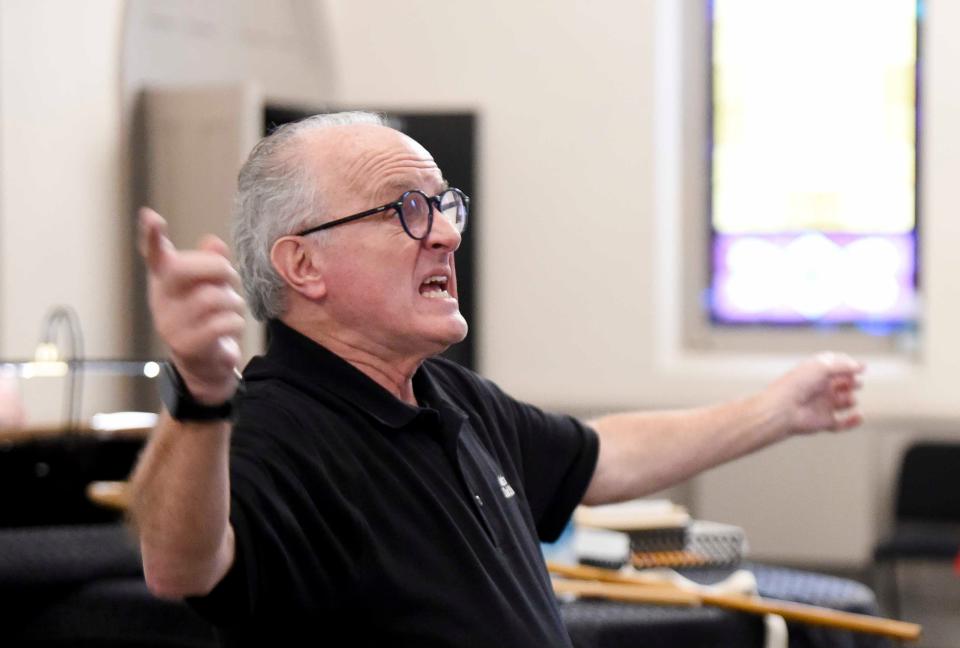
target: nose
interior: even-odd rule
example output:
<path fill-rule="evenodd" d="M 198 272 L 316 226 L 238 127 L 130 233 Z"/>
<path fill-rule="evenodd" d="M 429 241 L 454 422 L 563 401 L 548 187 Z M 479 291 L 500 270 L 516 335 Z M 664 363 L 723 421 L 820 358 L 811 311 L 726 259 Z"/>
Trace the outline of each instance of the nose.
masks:
<path fill-rule="evenodd" d="M 438 212 L 434 212 L 434 217 L 430 233 L 424 240 L 424 245 L 431 249 L 445 249 L 451 251 L 456 251 L 460 246 L 462 239 L 461 233 L 456 228 L 449 220 Z"/>

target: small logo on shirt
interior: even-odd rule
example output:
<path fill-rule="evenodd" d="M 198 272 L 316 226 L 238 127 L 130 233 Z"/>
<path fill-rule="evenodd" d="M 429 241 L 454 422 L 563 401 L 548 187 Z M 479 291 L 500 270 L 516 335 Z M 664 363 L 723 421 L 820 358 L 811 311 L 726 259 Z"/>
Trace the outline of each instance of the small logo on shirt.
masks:
<path fill-rule="evenodd" d="M 509 484 L 506 479 L 503 475 L 498 475 L 498 482 L 505 498 L 509 499 L 515 495 L 515 491 Z"/>

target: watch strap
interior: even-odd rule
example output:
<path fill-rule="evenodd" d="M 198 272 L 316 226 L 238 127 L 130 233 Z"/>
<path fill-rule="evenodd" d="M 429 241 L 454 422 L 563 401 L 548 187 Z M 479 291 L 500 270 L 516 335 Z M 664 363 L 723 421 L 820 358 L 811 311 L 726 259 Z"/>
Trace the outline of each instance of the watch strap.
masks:
<path fill-rule="evenodd" d="M 234 410 L 234 402 L 242 387 L 242 382 L 238 383 L 238 390 L 231 398 L 222 403 L 214 404 L 207 404 L 197 401 L 191 393 L 174 365 L 168 361 L 161 365 L 159 389 L 162 402 L 173 419 L 180 421 L 196 421 L 203 422 L 225 420 L 230 419 Z"/>

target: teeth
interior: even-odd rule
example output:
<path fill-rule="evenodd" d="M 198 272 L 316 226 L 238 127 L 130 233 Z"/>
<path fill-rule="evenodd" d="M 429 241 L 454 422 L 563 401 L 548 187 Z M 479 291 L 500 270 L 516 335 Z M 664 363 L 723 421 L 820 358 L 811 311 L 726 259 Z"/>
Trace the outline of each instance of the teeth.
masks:
<path fill-rule="evenodd" d="M 433 275 L 424 280 L 422 285 L 427 287 L 422 289 L 421 295 L 428 298 L 435 299 L 447 299 L 452 297 L 446 289 L 446 285 L 449 278 L 445 275 Z"/>

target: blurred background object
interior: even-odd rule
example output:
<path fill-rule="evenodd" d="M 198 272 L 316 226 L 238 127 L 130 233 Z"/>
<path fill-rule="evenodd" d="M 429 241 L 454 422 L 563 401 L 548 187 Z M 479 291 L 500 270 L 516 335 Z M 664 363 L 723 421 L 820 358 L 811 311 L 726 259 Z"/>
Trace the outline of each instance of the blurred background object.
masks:
<path fill-rule="evenodd" d="M 26 412 L 21 398 L 16 371 L 11 368 L 0 368 L 0 430 L 20 429 L 26 425 Z"/>
<path fill-rule="evenodd" d="M 889 613 L 911 618 L 925 626 L 925 644 L 951 646 L 960 634 L 960 576 L 950 568 L 957 556 L 960 534 L 960 443 L 938 443 L 921 441 L 913 444 L 904 453 L 897 480 L 893 530 L 876 545 L 874 552 L 877 591 Z"/>

